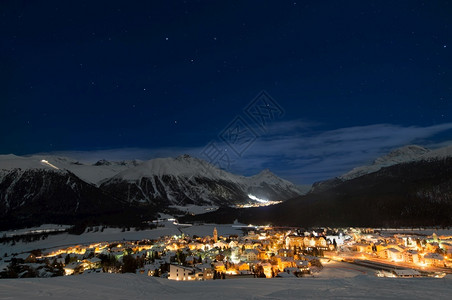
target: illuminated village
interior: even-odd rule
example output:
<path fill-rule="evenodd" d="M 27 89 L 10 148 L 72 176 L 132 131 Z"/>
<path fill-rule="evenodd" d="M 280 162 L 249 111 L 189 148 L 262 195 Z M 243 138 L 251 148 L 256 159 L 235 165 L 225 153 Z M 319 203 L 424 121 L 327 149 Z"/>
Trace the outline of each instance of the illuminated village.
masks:
<path fill-rule="evenodd" d="M 233 235 L 219 236 L 215 227 L 211 236 L 200 237 L 184 235 L 163 237 L 153 240 L 103 242 L 86 245 L 75 245 L 70 247 L 48 251 L 39 250 L 3 257 L 3 263 L 9 263 L 8 268 L 1 273 L 3 277 L 12 277 L 10 272 L 16 272 L 17 277 L 47 277 L 63 275 L 76 275 L 86 273 L 133 273 L 166 278 L 170 280 L 206 280 L 240 278 L 307 277 L 315 277 L 328 263 L 341 262 L 364 266 L 374 270 L 374 275 L 382 277 L 442 277 L 447 273 L 452 273 L 452 236 L 427 236 L 399 233 L 395 234 L 371 229 L 319 229 L 307 231 L 294 228 L 276 228 L 267 227 L 245 227 L 243 236 Z"/>

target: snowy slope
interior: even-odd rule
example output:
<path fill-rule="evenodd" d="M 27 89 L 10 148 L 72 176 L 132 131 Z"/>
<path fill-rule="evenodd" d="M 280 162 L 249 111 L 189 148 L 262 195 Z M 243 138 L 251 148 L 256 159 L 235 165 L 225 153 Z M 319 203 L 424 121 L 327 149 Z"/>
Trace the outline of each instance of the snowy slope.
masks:
<path fill-rule="evenodd" d="M 267 169 L 254 176 L 248 177 L 235 175 L 220 169 L 200 159 L 186 155 L 175 158 L 160 158 L 147 161 L 137 166 L 121 172 L 109 179 L 102 182 L 101 188 L 120 195 L 131 202 L 152 203 L 159 205 L 185 205 L 189 204 L 202 205 L 221 205 L 243 204 L 250 201 L 249 194 L 267 200 L 285 200 L 301 194 L 297 187 L 293 184 L 276 176 Z"/>
<path fill-rule="evenodd" d="M 420 159 L 427 160 L 441 159 L 449 157 L 452 157 L 452 145 L 450 146 L 449 146 L 433 150 L 421 156 Z"/>
<path fill-rule="evenodd" d="M 119 179 L 118 178 L 131 181 L 138 180 L 144 177 L 162 176 L 164 175 L 189 177 L 194 174 L 203 173 L 206 178 L 213 179 L 225 179 L 234 180 L 237 176 L 221 170 L 206 162 L 197 158 L 186 155 L 182 155 L 176 158 L 158 158 L 147 161 L 133 168 L 121 172 L 113 178 Z"/>
<path fill-rule="evenodd" d="M 202 160 L 185 155 L 174 158 L 160 158 L 144 162 L 132 161 L 118 162 L 100 161 L 94 164 L 83 164 L 70 158 L 41 155 L 23 157 L 12 155 L 0 155 L 0 225 L 4 227 L 22 226 L 20 224 L 10 224 L 12 220 L 20 220 L 25 224 L 39 225 L 40 222 L 61 222 L 67 218 L 73 221 L 79 217 L 98 216 L 113 211 L 120 214 L 124 205 L 128 207 L 128 214 L 140 218 L 169 207 L 173 210 L 186 211 L 186 207 L 214 207 L 250 204 L 259 205 L 260 201 L 280 201 L 295 197 L 301 194 L 297 187 L 291 183 L 276 176 L 267 169 L 252 177 L 238 176 L 222 170 Z M 119 216 L 114 217 L 119 220 Z"/>
<path fill-rule="evenodd" d="M 20 169 L 24 170 L 33 169 L 44 169 L 51 170 L 55 168 L 41 161 L 47 159 L 50 163 L 54 164 L 57 160 L 55 159 L 42 156 L 38 157 L 37 156 L 33 157 L 24 157 L 18 156 L 11 154 L 7 155 L 0 155 L 0 170 L 5 170 Z"/>
<path fill-rule="evenodd" d="M 257 187 L 263 184 L 274 185 L 279 185 L 291 189 L 297 189 L 291 182 L 280 178 L 267 169 L 264 170 L 258 174 L 250 177 L 246 177 L 233 174 L 220 169 L 205 161 L 188 155 L 182 155 L 176 158 L 160 158 L 154 159 L 144 162 L 136 167 L 130 168 L 117 174 L 112 178 L 117 180 L 136 181 L 146 177 L 150 178 L 155 176 L 159 177 L 166 176 L 182 177 L 186 178 L 201 177 L 212 180 L 222 180 L 252 187 Z"/>
<path fill-rule="evenodd" d="M 346 265 L 341 270 L 348 271 L 349 277 L 341 278 L 326 275 L 322 278 L 276 278 L 272 279 L 254 278 L 227 280 L 193 281 L 175 281 L 135 274 L 111 274 L 105 273 L 46 278 L 14 279 L 4 279 L 0 281 L 0 299 L 98 299 L 197 299 L 343 299 L 449 299 L 452 292 L 452 280 L 448 278 L 442 279 L 414 278 L 410 279 L 378 278 L 371 274 L 367 274 L 357 271 L 352 274 L 352 268 Z M 326 266 L 324 272 L 330 272 L 338 268 Z"/>
<path fill-rule="evenodd" d="M 92 165 L 84 164 L 75 164 L 73 163 L 64 167 L 69 170 L 75 174 L 80 178 L 88 182 L 95 184 L 100 184 L 104 180 L 113 176 L 124 170 L 139 165 L 142 161 L 134 160 L 129 161 L 112 162 L 108 161 L 100 161 Z"/>
<path fill-rule="evenodd" d="M 32 169 L 55 170 L 55 167 L 61 170 L 67 170 L 73 173 L 83 180 L 89 183 L 97 184 L 101 181 L 111 177 L 122 171 L 140 164 L 142 162 L 134 160 L 133 161 L 111 162 L 102 160 L 94 164 L 83 164 L 75 160 L 70 158 L 46 155 L 20 156 L 11 154 L 7 155 L 0 155 L 0 170 L 11 170 L 15 169 L 28 170 Z M 47 161 L 48 163 L 43 162 L 43 160 Z"/>
<path fill-rule="evenodd" d="M 381 168 L 391 166 L 396 164 L 409 162 L 422 159 L 428 158 L 432 158 L 437 157 L 438 154 L 443 153 L 441 149 L 434 151 L 428 149 L 420 146 L 414 145 L 409 145 L 396 149 L 385 155 L 378 158 L 370 165 L 357 167 L 353 169 L 349 172 L 343 175 L 339 176 L 339 179 L 344 180 L 348 180 L 362 176 L 368 174 L 373 173 L 381 169 Z M 452 154 L 452 151 L 448 152 Z"/>

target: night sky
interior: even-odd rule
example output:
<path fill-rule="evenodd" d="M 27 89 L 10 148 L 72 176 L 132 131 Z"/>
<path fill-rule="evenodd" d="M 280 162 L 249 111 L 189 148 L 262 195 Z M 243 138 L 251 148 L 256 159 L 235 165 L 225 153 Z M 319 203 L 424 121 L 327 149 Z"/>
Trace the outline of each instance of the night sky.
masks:
<path fill-rule="evenodd" d="M 173 156 L 187 153 L 205 159 L 206 147 L 213 145 L 229 158 L 225 170 L 250 176 L 267 167 L 278 175 L 301 184 L 340 175 L 356 166 L 368 163 L 391 149 L 408 144 L 418 144 L 433 148 L 451 144 L 452 82 L 452 1 L 119 1 L 4 1 L 0 2 L 0 153 L 23 155 L 38 153 L 52 153 L 89 161 L 101 159 L 144 159 Z M 254 120 L 251 111 L 263 104 L 273 108 Z M 234 128 L 246 135 L 239 138 L 227 133 Z"/>

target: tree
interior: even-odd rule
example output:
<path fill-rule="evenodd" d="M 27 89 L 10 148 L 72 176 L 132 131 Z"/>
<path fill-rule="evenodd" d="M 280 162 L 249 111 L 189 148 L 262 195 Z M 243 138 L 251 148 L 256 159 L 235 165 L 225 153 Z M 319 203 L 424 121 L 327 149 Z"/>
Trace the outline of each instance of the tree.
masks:
<path fill-rule="evenodd" d="M 7 266 L 6 273 L 6 278 L 18 278 L 19 269 L 15 261 L 13 261 Z"/>
<path fill-rule="evenodd" d="M 261 278 L 266 278 L 263 267 L 262 265 L 259 265 L 255 267 L 254 272 L 256 276 L 256 277 Z"/>
<path fill-rule="evenodd" d="M 64 271 L 63 265 L 57 261 L 55 257 L 52 261 L 51 265 L 51 269 L 53 274 L 52 276 L 63 276 L 65 272 Z"/>
<path fill-rule="evenodd" d="M 176 254 L 176 258 L 179 263 L 184 264 L 185 264 L 186 260 L 186 254 L 180 250 L 178 250 Z"/>
<path fill-rule="evenodd" d="M 114 272 L 118 272 L 120 268 L 120 264 L 113 255 L 108 255 L 102 254 L 98 256 L 101 260 L 101 265 L 104 272 L 112 271 Z"/>
<path fill-rule="evenodd" d="M 123 265 L 121 269 L 122 273 L 135 273 L 138 267 L 138 265 L 136 259 L 131 255 L 127 255 L 123 256 Z"/>
<path fill-rule="evenodd" d="M 154 272 L 153 276 L 156 277 L 160 277 L 160 274 L 159 269 L 155 269 Z"/>

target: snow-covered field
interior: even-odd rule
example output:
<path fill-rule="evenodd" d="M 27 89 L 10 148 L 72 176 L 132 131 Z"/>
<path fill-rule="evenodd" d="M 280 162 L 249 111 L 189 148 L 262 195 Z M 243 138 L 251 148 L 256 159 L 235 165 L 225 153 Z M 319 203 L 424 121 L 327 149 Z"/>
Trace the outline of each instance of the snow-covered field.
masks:
<path fill-rule="evenodd" d="M 72 226 L 68 225 L 44 224 L 43 224 L 43 225 L 35 227 L 14 230 L 4 231 L 0 231 L 0 236 L 10 237 L 12 236 L 28 234 L 32 234 L 49 232 L 53 232 L 64 231 L 70 228 Z"/>
<path fill-rule="evenodd" d="M 149 299 L 265 299 L 320 299 L 331 298 L 348 299 L 352 298 L 361 299 L 449 299 L 452 292 L 452 280 L 448 278 L 440 279 L 428 279 L 424 278 L 410 279 L 401 279 L 379 278 L 367 275 L 343 278 L 310 278 L 238 279 L 190 282 L 183 282 L 132 274 L 113 274 L 101 273 L 84 275 L 49 278 L 17 279 L 5 279 L 0 281 L 0 299 Z"/>
<path fill-rule="evenodd" d="M 201 214 L 218 210 L 219 207 L 214 205 L 207 206 L 191 205 L 182 206 L 178 205 L 173 205 L 169 207 L 172 208 L 174 208 L 180 210 L 180 211 L 189 213 L 194 214 Z"/>
<path fill-rule="evenodd" d="M 233 234 L 242 235 L 241 229 L 228 224 L 212 224 L 198 225 L 187 227 L 174 225 L 172 222 L 164 222 L 164 227 L 160 227 L 150 230 L 135 231 L 132 227 L 129 231 L 123 231 L 119 228 L 106 228 L 103 232 L 99 231 L 95 232 L 86 232 L 81 235 L 73 235 L 66 233 L 55 235 L 49 235 L 46 239 L 28 243 L 18 242 L 14 245 L 8 244 L 0 244 L 0 256 L 6 254 L 28 252 L 37 249 L 50 249 L 64 246 L 68 246 L 82 244 L 88 244 L 98 242 L 109 242 L 127 240 L 156 239 L 163 236 L 179 235 L 183 233 L 191 235 L 206 236 L 212 236 L 214 228 L 217 228 L 218 234 L 226 236 Z M 35 230 L 35 228 L 21 230 L 23 233 Z M 2 232 L 8 236 L 16 231 Z"/>
<path fill-rule="evenodd" d="M 324 268 L 318 273 L 314 273 L 313 277 L 326 279 L 329 278 L 349 278 L 364 275 L 375 276 L 375 270 L 368 268 L 343 262 L 329 261 L 331 262 L 323 262 Z"/>
<path fill-rule="evenodd" d="M 319 299 L 337 298 L 378 299 L 449 299 L 452 292 L 452 279 L 449 275 L 442 279 L 424 278 L 377 278 L 374 270 L 359 266 L 341 262 L 325 262 L 323 269 L 310 278 L 234 279 L 209 281 L 181 282 L 135 274 L 115 274 L 101 273 L 49 278 L 11 279 L 0 279 L 0 299 L 162 299 Z M 213 228 L 216 227 L 220 235 L 241 234 L 240 228 L 229 225 L 210 224 L 187 227 L 178 227 L 171 222 L 166 222 L 165 226 L 153 230 L 135 231 L 125 231 L 115 228 L 107 228 L 102 232 L 88 232 L 79 236 L 66 233 L 48 237 L 47 239 L 29 243 L 18 242 L 14 246 L 0 245 L 0 253 L 22 252 L 40 248 L 50 249 L 54 247 L 104 241 L 151 239 L 166 235 L 180 234 L 181 230 L 186 234 L 203 236 L 212 234 Z"/>
<path fill-rule="evenodd" d="M 427 228 L 415 229 L 417 228 L 412 229 L 410 228 L 402 229 L 398 228 L 400 229 L 378 229 L 383 235 L 387 235 L 391 236 L 395 234 L 406 234 L 421 235 L 430 236 L 434 234 L 438 236 L 446 235 L 448 236 L 452 235 L 452 229 L 445 229 Z"/>

